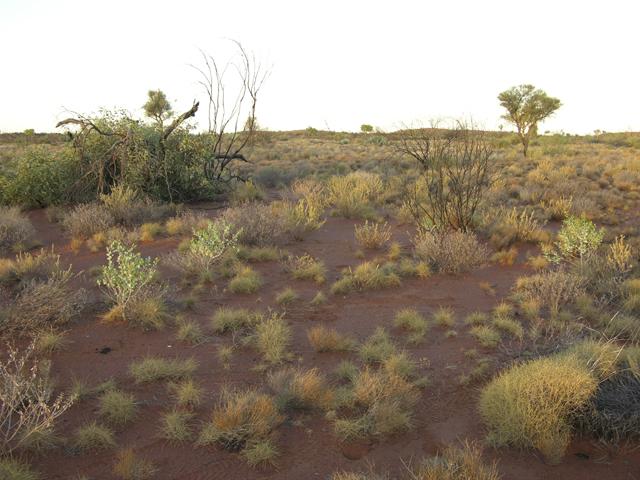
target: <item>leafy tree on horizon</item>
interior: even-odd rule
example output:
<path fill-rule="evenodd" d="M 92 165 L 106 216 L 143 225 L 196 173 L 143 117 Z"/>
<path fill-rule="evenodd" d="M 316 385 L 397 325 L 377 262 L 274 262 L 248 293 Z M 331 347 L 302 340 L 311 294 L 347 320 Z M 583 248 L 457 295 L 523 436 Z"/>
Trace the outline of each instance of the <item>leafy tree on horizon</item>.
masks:
<path fill-rule="evenodd" d="M 508 112 L 501 117 L 515 126 L 519 137 L 523 146 L 523 153 L 526 158 L 528 149 L 531 138 L 537 135 L 538 124 L 553 114 L 561 105 L 560 99 L 548 96 L 544 91 L 529 84 L 522 84 L 524 85 L 515 86 L 500 93 L 498 97 L 501 106 L 505 108 Z"/>

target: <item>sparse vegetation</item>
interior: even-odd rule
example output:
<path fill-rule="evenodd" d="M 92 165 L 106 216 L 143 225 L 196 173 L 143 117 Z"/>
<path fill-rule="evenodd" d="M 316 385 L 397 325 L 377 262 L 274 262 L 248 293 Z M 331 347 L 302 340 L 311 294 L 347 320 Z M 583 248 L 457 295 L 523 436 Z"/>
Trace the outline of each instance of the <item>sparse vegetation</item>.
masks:
<path fill-rule="evenodd" d="M 197 363 L 192 359 L 181 360 L 179 359 L 168 359 L 157 357 L 147 357 L 142 360 L 137 361 L 130 365 L 129 371 L 137 383 L 147 383 L 162 380 L 176 380 L 188 377 L 197 369 Z"/>

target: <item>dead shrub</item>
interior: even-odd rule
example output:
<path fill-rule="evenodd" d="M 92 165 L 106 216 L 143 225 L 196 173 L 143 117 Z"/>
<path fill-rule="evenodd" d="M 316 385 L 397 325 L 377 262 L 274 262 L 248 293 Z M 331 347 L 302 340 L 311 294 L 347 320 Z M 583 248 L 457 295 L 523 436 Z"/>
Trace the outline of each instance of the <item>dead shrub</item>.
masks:
<path fill-rule="evenodd" d="M 256 245 L 261 246 L 274 244 L 281 236 L 285 228 L 285 220 L 282 214 L 270 205 L 256 202 L 250 202 L 237 207 L 227 208 L 221 217 L 229 224 L 234 225 L 237 230 L 239 242 L 248 245 Z"/>
<path fill-rule="evenodd" d="M 0 206 L 0 254 L 4 254 L 15 251 L 19 251 L 25 249 L 32 240 L 35 234 L 35 230 L 29 219 L 21 213 L 20 209 L 16 207 L 6 207 Z"/>
<path fill-rule="evenodd" d="M 418 234 L 414 239 L 415 254 L 421 259 L 429 263 L 431 267 L 441 272 L 454 274 L 468 271 L 480 266 L 487 261 L 488 253 L 487 249 L 479 243 L 475 234 L 461 231 L 425 231 Z"/>
<path fill-rule="evenodd" d="M 23 352 L 18 352 L 13 346 L 9 345 L 6 359 L 0 362 L 0 455 L 4 456 L 29 443 L 34 437 L 51 432 L 57 418 L 70 408 L 75 398 L 62 395 L 54 397 L 52 384 L 49 375 L 50 364 L 46 361 L 39 361 L 34 358 L 35 344 L 31 343 Z"/>

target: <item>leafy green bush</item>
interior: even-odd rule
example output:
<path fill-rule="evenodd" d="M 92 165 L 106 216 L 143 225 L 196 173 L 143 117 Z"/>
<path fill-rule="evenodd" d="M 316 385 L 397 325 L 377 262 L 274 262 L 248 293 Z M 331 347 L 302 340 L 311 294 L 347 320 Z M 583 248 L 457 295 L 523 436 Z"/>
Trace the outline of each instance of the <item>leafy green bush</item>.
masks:
<path fill-rule="evenodd" d="M 604 237 L 604 229 L 597 229 L 593 222 L 583 217 L 569 217 L 563 221 L 562 227 L 558 234 L 558 240 L 551 246 L 547 246 L 543 249 L 545 257 L 550 261 L 554 263 L 560 263 L 563 261 L 581 261 L 591 254 L 595 253 L 601 244 Z"/>
<path fill-rule="evenodd" d="M 98 283 L 115 305 L 122 309 L 122 314 L 125 319 L 127 308 L 132 301 L 141 298 L 149 289 L 157 273 L 157 259 L 144 258 L 131 247 L 126 246 L 117 240 L 107 248 L 107 264 L 103 268 Z"/>
<path fill-rule="evenodd" d="M 58 149 L 42 146 L 30 146 L 23 151 L 14 162 L 10 163 L 3 187 L 2 201 L 8 204 L 21 205 L 32 207 L 43 207 L 78 199 L 76 191 L 73 189 L 75 181 L 79 179 L 78 174 L 78 161 L 72 150 L 67 148 Z"/>

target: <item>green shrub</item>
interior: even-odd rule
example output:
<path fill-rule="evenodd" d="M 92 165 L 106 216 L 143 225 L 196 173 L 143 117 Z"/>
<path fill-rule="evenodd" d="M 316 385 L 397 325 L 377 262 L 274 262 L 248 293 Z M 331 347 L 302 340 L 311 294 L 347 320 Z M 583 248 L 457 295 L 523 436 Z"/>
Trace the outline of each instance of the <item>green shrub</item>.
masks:
<path fill-rule="evenodd" d="M 12 164 L 11 172 L 7 177 L 1 200 L 9 204 L 39 207 L 63 203 L 73 199 L 78 199 L 83 195 L 76 187 L 75 183 L 79 178 L 78 159 L 69 148 L 58 149 L 42 146 L 30 146 L 24 150 Z"/>
<path fill-rule="evenodd" d="M 596 252 L 604 237 L 604 229 L 597 229 L 594 223 L 584 217 L 569 217 L 563 221 L 562 227 L 558 234 L 558 239 L 553 246 L 548 246 L 544 248 L 544 254 L 547 259 L 554 263 L 559 263 L 563 261 L 582 261 L 588 256 Z"/>
<path fill-rule="evenodd" d="M 122 316 L 126 319 L 127 311 L 130 303 L 140 298 L 149 292 L 157 273 L 157 259 L 144 258 L 131 247 L 126 246 L 117 240 L 107 248 L 107 264 L 103 267 L 98 283 L 116 306 L 122 309 Z"/>

